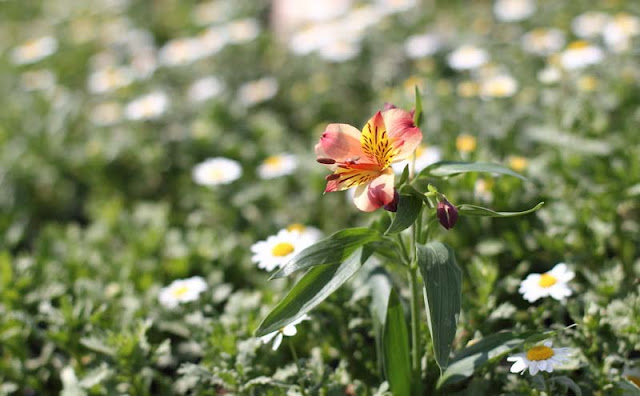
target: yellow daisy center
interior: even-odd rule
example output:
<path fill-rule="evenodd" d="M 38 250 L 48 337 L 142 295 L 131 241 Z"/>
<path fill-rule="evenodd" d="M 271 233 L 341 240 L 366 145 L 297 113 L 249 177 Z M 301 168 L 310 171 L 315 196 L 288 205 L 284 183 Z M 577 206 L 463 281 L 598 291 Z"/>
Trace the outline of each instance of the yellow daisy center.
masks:
<path fill-rule="evenodd" d="M 271 157 L 267 157 L 264 161 L 264 163 L 266 166 L 274 168 L 280 166 L 282 162 L 282 160 L 280 157 L 274 156 L 269 156 Z"/>
<path fill-rule="evenodd" d="M 186 286 L 180 286 L 172 291 L 172 295 L 177 298 L 181 297 L 189 291 L 189 288 Z"/>
<path fill-rule="evenodd" d="M 588 47 L 591 45 L 587 42 L 582 40 L 578 40 L 573 42 L 568 45 L 568 49 L 583 49 Z"/>
<path fill-rule="evenodd" d="M 221 170 L 217 168 L 212 168 L 208 173 L 210 177 L 214 180 L 221 180 L 224 176 L 224 172 Z"/>
<path fill-rule="evenodd" d="M 528 351 L 526 356 L 528 360 L 533 361 L 539 361 L 546 360 L 555 355 L 552 349 L 546 346 L 537 346 L 532 348 Z"/>
<path fill-rule="evenodd" d="M 461 135 L 457 137 L 456 142 L 456 146 L 459 151 L 464 152 L 470 152 L 475 151 L 477 144 L 476 138 L 472 136 L 468 135 Z"/>
<path fill-rule="evenodd" d="M 294 223 L 285 228 L 291 232 L 295 231 L 299 232 L 303 232 L 305 230 L 305 226 L 303 225 L 298 223 Z"/>
<path fill-rule="evenodd" d="M 290 254 L 294 251 L 294 247 L 291 243 L 287 242 L 281 242 L 274 246 L 272 250 L 272 255 L 278 257 L 282 257 L 286 256 Z"/>
<path fill-rule="evenodd" d="M 528 162 L 526 158 L 518 156 L 514 156 L 509 159 L 509 164 L 512 169 L 519 172 L 524 170 L 527 166 Z"/>
<path fill-rule="evenodd" d="M 552 286 L 557 283 L 557 279 L 553 276 L 547 273 L 543 273 L 545 274 L 542 274 L 538 282 L 539 286 L 544 288 L 548 288 Z"/>

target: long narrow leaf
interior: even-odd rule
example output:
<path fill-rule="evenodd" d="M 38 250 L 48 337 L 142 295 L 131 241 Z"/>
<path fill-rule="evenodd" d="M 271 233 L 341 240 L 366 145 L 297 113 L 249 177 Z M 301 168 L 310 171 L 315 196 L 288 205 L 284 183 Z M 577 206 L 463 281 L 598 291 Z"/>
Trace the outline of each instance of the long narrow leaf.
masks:
<path fill-rule="evenodd" d="M 463 173 L 476 172 L 501 174 L 513 176 L 523 180 L 527 180 L 526 178 L 510 169 L 497 164 L 487 163 L 476 163 L 452 161 L 442 161 L 433 164 L 424 169 L 418 176 L 428 176 L 445 177 L 452 176 Z"/>
<path fill-rule="evenodd" d="M 263 321 L 256 331 L 256 336 L 264 336 L 285 326 L 312 309 L 323 301 L 343 284 L 362 266 L 362 248 L 358 248 L 342 264 L 326 265 L 315 267 L 308 271 Z"/>
<path fill-rule="evenodd" d="M 384 370 L 391 390 L 394 396 L 410 396 L 411 392 L 411 371 L 408 332 L 403 308 L 395 290 L 391 289 L 387 306 L 386 319 L 383 332 Z"/>
<path fill-rule="evenodd" d="M 540 202 L 540 203 L 530 209 L 520 212 L 497 212 L 490 209 L 474 205 L 466 204 L 462 204 L 457 206 L 458 212 L 461 215 L 469 216 L 492 217 L 514 217 L 528 214 L 536 211 L 541 208 L 544 204 L 544 202 Z"/>

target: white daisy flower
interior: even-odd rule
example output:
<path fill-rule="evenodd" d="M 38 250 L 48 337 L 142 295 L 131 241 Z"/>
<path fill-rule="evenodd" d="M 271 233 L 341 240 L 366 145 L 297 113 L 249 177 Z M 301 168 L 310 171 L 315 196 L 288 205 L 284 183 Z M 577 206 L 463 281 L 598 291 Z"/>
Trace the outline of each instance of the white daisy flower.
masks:
<path fill-rule="evenodd" d="M 294 223 L 286 227 L 286 230 L 290 232 L 298 232 L 302 237 L 307 239 L 307 243 L 312 244 L 316 242 L 323 237 L 323 233 L 318 229 L 314 227 L 302 225 L 304 224 Z"/>
<path fill-rule="evenodd" d="M 560 62 L 563 68 L 570 70 L 579 69 L 596 64 L 602 61 L 604 57 L 604 54 L 600 47 L 597 46 L 584 41 L 574 41 L 568 45 L 566 49 L 560 54 Z"/>
<path fill-rule="evenodd" d="M 290 231 L 283 229 L 276 234 L 269 237 L 265 241 L 260 241 L 251 246 L 251 252 L 253 253 L 252 260 L 258 267 L 267 271 L 272 271 L 283 266 L 302 250 L 311 245 L 314 241 L 307 236 L 296 231 Z"/>
<path fill-rule="evenodd" d="M 548 66 L 538 72 L 537 77 L 538 81 L 544 84 L 553 84 L 557 82 L 561 79 L 561 73 L 559 69 L 552 66 Z"/>
<path fill-rule="evenodd" d="M 180 66 L 189 64 L 203 57 L 204 53 L 203 47 L 201 41 L 195 38 L 176 38 L 166 43 L 159 51 L 159 63 L 165 66 Z"/>
<path fill-rule="evenodd" d="M 484 98 L 499 98 L 510 97 L 514 95 L 518 88 L 518 82 L 511 76 L 507 74 L 500 74 L 484 79 L 480 84 L 480 95 Z"/>
<path fill-rule="evenodd" d="M 535 375 L 541 371 L 545 371 L 549 373 L 553 372 L 554 366 L 562 364 L 569 360 L 571 353 L 570 348 L 552 348 L 552 341 L 547 341 L 542 345 L 534 346 L 526 352 L 507 357 L 507 361 L 514 362 L 510 370 L 513 373 L 518 373 L 522 374 L 528 370 L 531 375 Z"/>
<path fill-rule="evenodd" d="M 600 35 L 609 19 L 608 15 L 601 12 L 589 11 L 575 17 L 572 22 L 572 29 L 576 36 L 582 38 L 592 38 Z"/>
<path fill-rule="evenodd" d="M 318 51 L 320 57 L 328 61 L 338 63 L 347 61 L 357 56 L 360 52 L 360 44 L 352 40 L 342 38 L 342 39 L 333 40 L 321 46 Z"/>
<path fill-rule="evenodd" d="M 239 163 L 234 160 L 222 157 L 216 157 L 214 158 L 210 158 L 198 164 L 193 168 L 192 175 L 193 179 L 197 184 L 207 186 L 213 186 L 221 184 L 228 184 L 238 179 L 242 174 L 242 169 Z"/>
<path fill-rule="evenodd" d="M 31 40 L 13 49 L 10 54 L 11 61 L 15 64 L 29 64 L 37 62 L 55 53 L 58 47 L 58 42 L 54 37 L 50 36 L 43 37 Z"/>
<path fill-rule="evenodd" d="M 575 277 L 575 273 L 569 269 L 565 263 L 559 263 L 546 273 L 540 274 L 530 274 L 520 283 L 519 293 L 523 294 L 523 298 L 532 303 L 541 298 L 549 296 L 557 300 L 563 300 L 573 293 L 566 283 Z"/>
<path fill-rule="evenodd" d="M 536 8 L 535 2 L 532 0 L 497 0 L 494 4 L 493 10 L 497 19 L 504 22 L 510 22 L 523 20 L 531 16 L 535 12 Z"/>
<path fill-rule="evenodd" d="M 272 350 L 277 350 L 281 344 L 284 336 L 293 336 L 297 334 L 296 325 L 300 324 L 301 322 L 306 320 L 310 320 L 310 318 L 306 313 L 289 324 L 280 329 L 259 338 L 265 345 L 273 340 Z"/>
<path fill-rule="evenodd" d="M 405 52 L 410 59 L 417 59 L 433 55 L 438 51 L 441 45 L 441 40 L 436 34 L 424 34 L 411 36 L 406 40 L 404 46 Z"/>
<path fill-rule="evenodd" d="M 128 120 L 146 120 L 158 118 L 160 116 L 168 109 L 169 104 L 169 100 L 166 94 L 160 91 L 156 91 L 138 98 L 128 103 L 125 109 L 125 115 Z"/>
<path fill-rule="evenodd" d="M 120 103 L 116 102 L 105 102 L 97 105 L 93 108 L 90 114 L 90 119 L 93 124 L 100 126 L 108 126 L 113 125 L 122 120 L 122 107 Z"/>
<path fill-rule="evenodd" d="M 621 52 L 630 49 L 632 36 L 633 37 L 640 34 L 640 18 L 629 14 L 621 13 L 612 18 L 605 26 L 603 32 L 604 41 L 608 48 L 616 52 Z"/>
<path fill-rule="evenodd" d="M 536 28 L 523 35 L 521 41 L 524 51 L 541 56 L 547 56 L 560 50 L 565 44 L 565 36 L 563 31 L 553 28 Z"/>
<path fill-rule="evenodd" d="M 202 47 L 203 56 L 209 56 L 213 55 L 217 53 L 221 50 L 227 45 L 229 41 L 229 37 L 228 30 L 225 26 L 212 26 L 203 31 L 198 37 L 198 39 Z"/>
<path fill-rule="evenodd" d="M 258 166 L 257 171 L 259 177 L 263 179 L 270 179 L 291 174 L 297 167 L 297 160 L 295 156 L 291 154 L 281 154 L 268 157 Z"/>
<path fill-rule="evenodd" d="M 253 81 L 247 82 L 240 87 L 238 91 L 238 98 L 241 104 L 247 107 L 249 107 L 273 98 L 276 94 L 278 90 L 278 83 L 276 79 L 272 77 L 266 77 Z"/>
<path fill-rule="evenodd" d="M 335 30 L 333 29 L 331 24 L 322 23 L 324 24 L 314 24 L 309 26 L 294 33 L 289 40 L 289 48 L 295 55 L 306 55 L 322 47 L 334 39 Z"/>
<path fill-rule="evenodd" d="M 158 297 L 160 303 L 167 308 L 174 308 L 180 304 L 183 303 L 197 300 L 200 294 L 207 289 L 207 285 L 204 279 L 198 275 L 190 278 L 173 281 L 170 285 L 160 290 Z"/>
<path fill-rule="evenodd" d="M 217 77 L 213 76 L 208 76 L 199 79 L 192 83 L 188 89 L 187 95 L 190 101 L 195 102 L 202 102 L 212 98 L 218 95 L 222 92 L 223 88 L 223 84 Z"/>
<path fill-rule="evenodd" d="M 43 69 L 45 70 L 39 70 L 27 71 L 21 74 L 20 78 L 20 82 L 22 87 L 25 91 L 48 91 L 53 89 L 56 85 L 56 77 L 54 73 L 49 70 Z"/>
<path fill-rule="evenodd" d="M 145 47 L 136 49 L 131 58 L 130 66 L 137 79 L 146 79 L 152 76 L 158 66 L 155 49 L 152 47 Z"/>
<path fill-rule="evenodd" d="M 116 67 L 110 66 L 94 72 L 89 76 L 87 85 L 90 92 L 98 94 L 109 92 L 128 85 L 133 82 L 133 71 L 127 67 Z"/>
<path fill-rule="evenodd" d="M 441 160 L 441 151 L 439 148 L 425 145 L 426 144 L 420 144 L 415 151 L 416 156 L 415 161 L 415 171 L 416 173 L 421 171 L 428 166 Z M 391 164 L 395 173 L 400 173 L 404 170 L 405 166 L 411 162 L 409 158 L 408 160 L 403 161 Z"/>
<path fill-rule="evenodd" d="M 492 189 L 493 187 L 493 180 L 489 179 L 485 179 L 479 178 L 481 179 L 477 179 L 474 185 L 474 197 L 483 202 L 488 203 L 492 201 L 493 197 Z"/>
<path fill-rule="evenodd" d="M 470 45 L 464 45 L 459 47 L 448 55 L 447 60 L 450 67 L 456 70 L 466 70 L 475 69 L 487 63 L 489 59 L 488 53 L 483 49 Z"/>
<path fill-rule="evenodd" d="M 257 38 L 260 32 L 260 26 L 258 23 L 258 21 L 253 18 L 245 18 L 247 19 L 242 19 L 231 22 L 227 25 L 227 30 L 228 34 L 229 42 L 233 44 L 239 44 L 248 42 L 252 41 Z"/>

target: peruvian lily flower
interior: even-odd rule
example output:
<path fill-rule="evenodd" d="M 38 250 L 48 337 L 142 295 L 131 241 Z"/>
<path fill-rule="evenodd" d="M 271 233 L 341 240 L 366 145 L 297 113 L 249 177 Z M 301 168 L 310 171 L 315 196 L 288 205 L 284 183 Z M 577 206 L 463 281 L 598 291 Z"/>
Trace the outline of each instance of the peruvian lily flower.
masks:
<path fill-rule="evenodd" d="M 394 198 L 394 174 L 391 164 L 409 158 L 423 138 L 419 128 L 414 125 L 412 114 L 401 109 L 393 108 L 385 111 L 376 113 L 366 124 L 361 132 L 353 126 L 345 124 L 329 124 L 315 148 L 318 162 L 329 167 L 334 172 L 326 177 L 328 181 L 325 192 L 341 191 L 355 187 L 354 201 L 357 208 L 368 213 L 391 203 Z"/>

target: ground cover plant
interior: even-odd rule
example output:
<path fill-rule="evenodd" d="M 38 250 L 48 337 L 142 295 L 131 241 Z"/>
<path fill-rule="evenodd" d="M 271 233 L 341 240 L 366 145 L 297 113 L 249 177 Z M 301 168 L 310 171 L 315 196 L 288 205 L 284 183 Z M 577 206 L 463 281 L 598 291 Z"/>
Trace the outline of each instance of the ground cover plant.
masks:
<path fill-rule="evenodd" d="M 0 140 L 0 395 L 196 394 L 201 395 L 485 395 L 640 395 L 640 388 L 640 4 L 634 1 L 554 1 L 540 0 L 452 1 L 400 0 L 307 2 L 303 1 L 169 0 L 11 1 L 0 2 Z"/>

